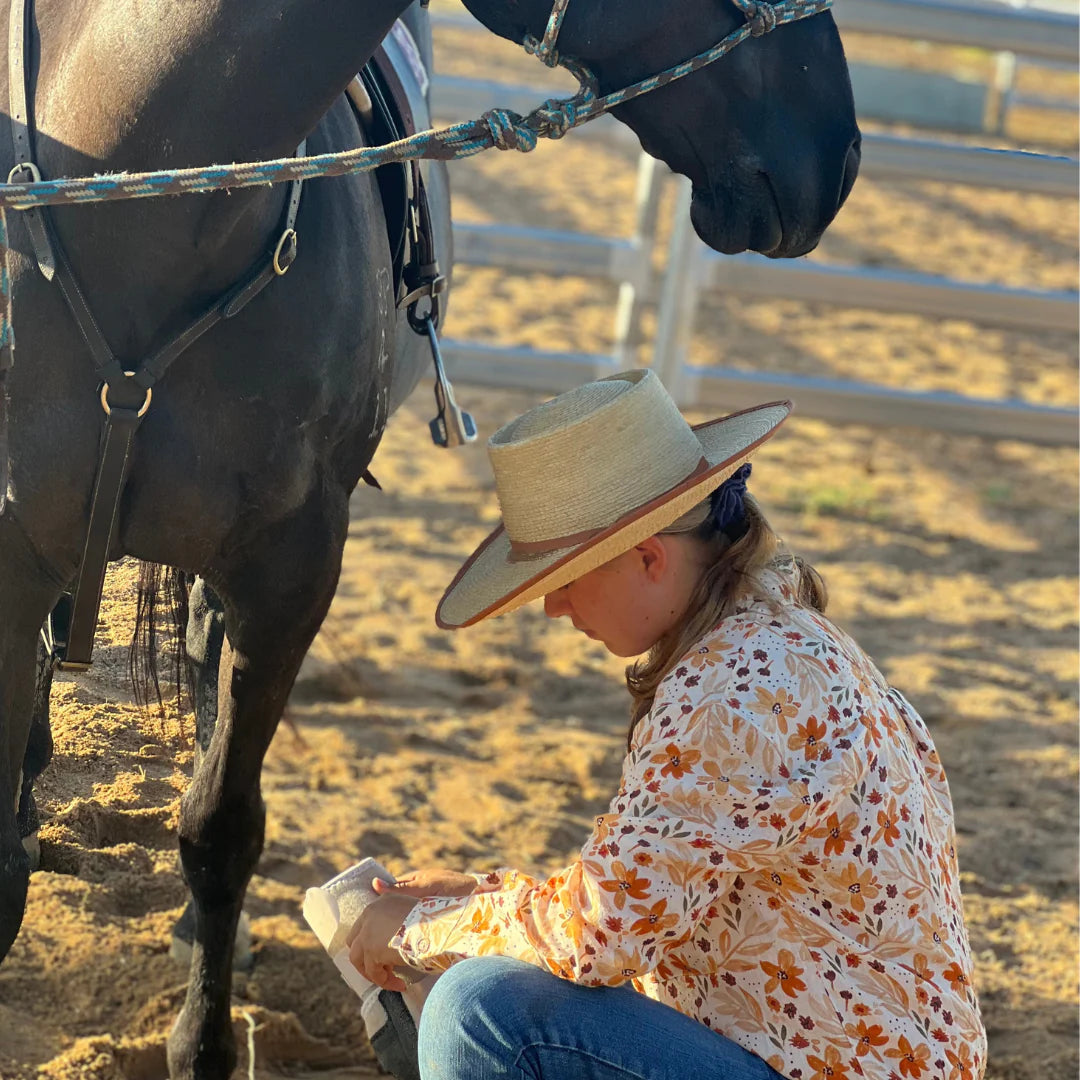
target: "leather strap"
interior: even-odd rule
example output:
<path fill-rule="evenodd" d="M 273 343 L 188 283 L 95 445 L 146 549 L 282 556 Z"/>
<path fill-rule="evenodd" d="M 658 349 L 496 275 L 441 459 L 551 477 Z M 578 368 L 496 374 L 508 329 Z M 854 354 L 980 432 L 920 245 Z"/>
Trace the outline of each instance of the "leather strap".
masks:
<path fill-rule="evenodd" d="M 11 0 L 9 12 L 9 39 L 8 72 L 10 119 L 15 159 L 15 165 L 8 177 L 9 183 L 18 178 L 24 180 L 41 179 L 33 160 L 32 138 L 28 120 L 26 57 L 29 51 L 26 47 L 26 15 L 29 9 L 29 0 Z M 56 270 L 56 259 L 50 241 L 43 210 L 29 209 L 23 212 L 33 246 L 39 270 L 47 280 L 52 280 Z"/>
<path fill-rule="evenodd" d="M 0 516 L 4 513 L 7 501 L 7 491 L 9 483 L 8 438 L 8 412 L 6 382 L 7 369 L 0 360 Z"/>
<path fill-rule="evenodd" d="M 97 324 L 59 241 L 52 246 L 55 253 L 55 280 L 90 353 L 95 370 L 102 381 L 118 385 L 124 381 L 125 375 L 124 368 L 116 358 Z M 48 220 L 44 218 L 42 225 L 50 231 Z"/>
<path fill-rule="evenodd" d="M 283 228 L 269 260 L 257 266 L 239 283 L 221 297 L 197 319 L 144 362 L 133 377 L 134 384 L 145 390 L 151 389 L 177 357 L 218 322 L 235 316 L 276 278 L 285 274 L 295 260 L 297 253 L 297 239 L 295 228 L 304 180 L 298 179 L 291 183 Z M 306 151 L 306 140 L 297 147 L 296 156 L 303 157 Z"/>
<path fill-rule="evenodd" d="M 75 589 L 66 644 L 62 645 L 61 670 L 83 671 L 90 666 L 105 573 L 116 528 L 122 494 L 126 482 L 134 436 L 149 404 L 152 387 L 178 356 L 221 319 L 234 317 L 276 277 L 286 273 L 297 255 L 295 226 L 303 183 L 300 179 L 291 184 L 283 230 L 268 261 L 264 262 L 131 374 L 124 372 L 109 349 L 95 323 L 61 250 L 57 279 L 94 357 L 100 375 L 104 367 L 99 361 L 103 349 L 120 374 L 117 382 L 106 378 L 101 397 L 107 418 L 85 543 Z M 123 400 L 123 406 L 111 405 L 112 394 Z M 306 141 L 297 148 L 297 156 L 304 156 Z"/>
<path fill-rule="evenodd" d="M 141 421 L 140 410 L 113 407 L 107 420 L 92 501 L 91 518 L 80 563 L 80 571 L 75 590 L 69 632 L 60 667 L 65 670 L 83 671 L 90 666 L 100 604 L 111 542 L 129 466 L 134 435 Z"/>

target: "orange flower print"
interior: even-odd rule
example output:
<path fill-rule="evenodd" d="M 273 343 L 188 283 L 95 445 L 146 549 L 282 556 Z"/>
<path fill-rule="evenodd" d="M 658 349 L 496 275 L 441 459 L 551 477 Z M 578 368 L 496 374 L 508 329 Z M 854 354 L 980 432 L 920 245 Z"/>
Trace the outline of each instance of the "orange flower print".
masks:
<path fill-rule="evenodd" d="M 954 954 L 952 947 L 948 944 L 949 932 L 941 918 L 936 913 L 932 913 L 925 919 L 919 919 L 918 924 L 925 942 L 930 943 L 942 950 L 951 958 Z"/>
<path fill-rule="evenodd" d="M 829 875 L 830 880 L 836 888 L 848 894 L 847 901 L 855 911 L 862 912 L 865 908 L 865 901 L 876 898 L 880 890 L 880 886 L 871 869 L 867 868 L 861 872 L 855 863 L 847 863 L 839 875 Z"/>
<path fill-rule="evenodd" d="M 483 908 L 473 911 L 470 927 L 471 931 L 478 934 L 484 932 L 489 929 L 491 912 L 490 909 Z"/>
<path fill-rule="evenodd" d="M 826 725 L 811 715 L 806 724 L 798 724 L 795 734 L 788 739 L 788 748 L 795 751 L 802 750 L 806 760 L 816 760 L 822 748 L 822 740 L 826 732 Z"/>
<path fill-rule="evenodd" d="M 824 1060 L 814 1055 L 807 1055 L 807 1061 L 815 1071 L 810 1080 L 847 1080 L 847 1067 L 841 1062 L 839 1049 L 830 1045 L 826 1048 Z"/>
<path fill-rule="evenodd" d="M 678 917 L 675 913 L 665 914 L 667 900 L 661 899 L 650 908 L 645 905 L 631 905 L 631 910 L 642 917 L 631 925 L 630 929 L 632 933 L 643 936 L 658 934 L 664 930 L 674 926 L 679 922 Z"/>
<path fill-rule="evenodd" d="M 925 1044 L 920 1044 L 917 1049 L 913 1049 L 906 1036 L 901 1036 L 898 1041 L 897 1048 L 885 1050 L 885 1056 L 897 1060 L 901 1076 L 908 1077 L 917 1080 L 928 1066 L 930 1057 L 930 1048 Z"/>
<path fill-rule="evenodd" d="M 954 962 L 944 969 L 943 974 L 948 981 L 954 993 L 963 996 L 965 992 L 965 988 L 969 985 L 969 981 L 968 977 L 958 963 Z"/>
<path fill-rule="evenodd" d="M 563 923 L 563 930 L 570 938 L 576 948 L 580 947 L 589 924 L 582 914 L 576 911 L 571 911 L 566 914 Z"/>
<path fill-rule="evenodd" d="M 797 977 L 803 973 L 804 969 L 795 966 L 793 953 L 786 949 L 780 949 L 777 956 L 777 963 L 773 964 L 766 961 L 760 961 L 760 967 L 770 977 L 764 986 L 765 993 L 769 994 L 779 988 L 789 997 L 795 997 L 800 992 L 806 990 L 806 985 Z"/>
<path fill-rule="evenodd" d="M 752 787 L 748 777 L 737 771 L 742 761 L 735 757 L 728 757 L 717 763 L 707 758 L 702 765 L 702 770 L 709 779 L 701 778 L 696 782 L 720 796 L 726 795 L 731 788 L 743 795 L 750 793 Z"/>
<path fill-rule="evenodd" d="M 611 966 L 625 978 L 631 978 L 637 975 L 642 965 L 641 956 L 635 951 L 618 949 L 613 958 Z"/>
<path fill-rule="evenodd" d="M 777 870 L 760 872 L 753 882 L 754 886 L 781 898 L 787 901 L 793 901 L 795 893 L 804 894 L 807 890 L 801 885 L 797 875 L 787 871 Z"/>
<path fill-rule="evenodd" d="M 950 1049 L 946 1049 L 946 1057 L 951 1067 L 949 1080 L 973 1080 L 973 1069 L 974 1063 L 970 1057 L 970 1047 L 966 1044 L 961 1044 L 956 1052 Z"/>
<path fill-rule="evenodd" d="M 813 838 L 825 838 L 824 855 L 829 856 L 843 853 L 847 844 L 854 843 L 853 830 L 858 822 L 858 815 L 854 813 L 848 814 L 841 823 L 838 813 L 833 813 L 827 818 L 825 823 L 806 834 Z"/>
<path fill-rule="evenodd" d="M 642 880 L 635 868 L 627 869 L 620 860 L 612 863 L 613 878 L 601 881 L 599 886 L 604 890 L 612 893 L 615 905 L 620 911 L 625 906 L 627 896 L 633 899 L 646 899 L 649 893 L 647 880 Z"/>
<path fill-rule="evenodd" d="M 774 695 L 763 687 L 756 687 L 757 701 L 749 703 L 748 707 L 750 711 L 760 715 L 775 715 L 780 732 L 786 733 L 788 728 L 787 721 L 798 715 L 799 704 L 790 697 L 785 689 L 780 688 Z"/>
<path fill-rule="evenodd" d="M 879 828 L 872 838 L 871 842 L 876 843 L 883 838 L 887 847 L 891 847 L 900 836 L 900 832 L 896 825 L 900 817 L 894 798 L 890 798 L 887 811 L 879 810 L 877 814 L 877 823 Z"/>
<path fill-rule="evenodd" d="M 928 959 L 924 954 L 916 953 L 912 959 L 912 967 L 911 969 L 918 979 L 932 983 L 935 974 L 934 970 L 929 967 Z"/>
<path fill-rule="evenodd" d="M 880 1056 L 877 1052 L 877 1047 L 886 1045 L 889 1040 L 883 1033 L 883 1028 L 877 1024 L 868 1025 L 865 1021 L 861 1020 L 856 1024 L 847 1024 L 845 1030 L 848 1036 L 855 1041 L 856 1046 L 855 1051 L 857 1056 L 861 1057 L 872 1054 L 875 1059 L 880 1060 Z"/>
<path fill-rule="evenodd" d="M 852 1012 L 857 1016 L 865 1016 L 870 1015 L 871 1010 L 865 1003 L 855 1003 L 852 1007 Z"/>
<path fill-rule="evenodd" d="M 696 750 L 681 752 L 675 744 L 671 743 L 661 753 L 650 756 L 650 761 L 656 763 L 666 762 L 660 770 L 662 776 L 669 776 L 676 780 L 682 778 L 700 760 L 701 754 Z"/>

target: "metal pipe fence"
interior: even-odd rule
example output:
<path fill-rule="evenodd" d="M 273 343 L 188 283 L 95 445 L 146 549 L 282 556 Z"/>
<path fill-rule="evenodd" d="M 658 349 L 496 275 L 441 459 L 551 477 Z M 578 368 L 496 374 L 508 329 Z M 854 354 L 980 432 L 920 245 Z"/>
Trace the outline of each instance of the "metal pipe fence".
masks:
<path fill-rule="evenodd" d="M 643 302 L 658 305 L 653 364 L 681 404 L 737 407 L 768 394 L 796 396 L 801 414 L 839 421 L 857 415 L 865 421 L 1055 444 L 1077 443 L 1077 411 L 940 393 L 912 393 L 840 380 L 688 367 L 687 357 L 696 308 L 703 293 L 785 298 L 802 302 L 960 319 L 1027 332 L 1078 331 L 1078 300 L 1076 292 L 1009 288 L 918 273 L 829 265 L 810 260 L 774 261 L 753 255 L 721 256 L 707 250 L 693 234 L 689 222 L 689 184 L 680 177 L 665 270 L 658 283 L 653 274 L 659 192 L 670 173 L 643 154 L 638 177 L 636 223 L 632 238 L 612 238 L 503 225 L 455 224 L 456 257 L 461 263 L 524 272 L 580 276 L 619 283 L 612 354 L 554 353 L 449 340 L 443 346 L 453 374 L 467 381 L 557 392 L 632 363 L 635 330 Z M 837 0 L 836 13 L 842 27 L 1010 50 L 1056 62 L 1077 48 L 1077 20 L 1059 13 L 953 0 Z M 928 180 L 1072 199 L 1080 186 L 1080 164 L 1076 159 L 869 133 L 864 139 L 863 175 L 891 180 Z M 526 113 L 548 90 L 436 75 L 432 88 L 437 114 L 447 119 L 476 115 L 496 103 Z M 633 141 L 630 131 L 607 116 L 591 125 L 592 138 Z M 436 15 L 435 24 L 464 26 L 467 20 Z"/>

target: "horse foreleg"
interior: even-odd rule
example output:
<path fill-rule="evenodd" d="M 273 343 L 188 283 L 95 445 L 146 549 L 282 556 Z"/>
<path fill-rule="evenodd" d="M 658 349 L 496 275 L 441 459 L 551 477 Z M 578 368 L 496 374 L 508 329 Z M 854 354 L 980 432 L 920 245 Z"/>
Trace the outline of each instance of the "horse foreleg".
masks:
<path fill-rule="evenodd" d="M 182 800 L 179 833 L 183 872 L 192 894 L 194 925 L 188 994 L 168 1044 L 170 1075 L 176 1080 L 227 1080 L 236 1064 L 235 1042 L 230 1023 L 231 962 L 244 893 L 262 850 L 265 816 L 260 787 L 261 765 L 303 658 L 329 606 L 336 584 L 347 526 L 347 500 L 344 493 L 331 504 L 321 501 L 260 537 L 242 561 L 214 570 L 224 604 L 224 634 L 217 694 L 217 720 L 190 787 Z"/>
<path fill-rule="evenodd" d="M 60 590 L 43 576 L 38 560 L 10 514 L 0 517 L 0 961 L 7 954 L 21 926 L 32 864 L 23 843 L 17 814 L 23 787 L 22 777 L 35 697 L 36 644 L 40 627 Z"/>

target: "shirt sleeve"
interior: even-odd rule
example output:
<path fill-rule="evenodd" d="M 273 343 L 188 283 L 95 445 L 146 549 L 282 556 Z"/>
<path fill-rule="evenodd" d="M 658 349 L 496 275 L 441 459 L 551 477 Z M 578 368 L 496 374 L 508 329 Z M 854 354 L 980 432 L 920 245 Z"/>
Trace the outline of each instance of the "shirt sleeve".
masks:
<path fill-rule="evenodd" d="M 562 977 L 590 985 L 615 985 L 654 970 L 671 948 L 688 939 L 712 902 L 724 875 L 764 869 L 822 818 L 853 778 L 847 755 L 829 750 L 791 687 L 772 686 L 770 692 L 788 711 L 781 728 L 771 706 L 755 714 L 730 684 L 739 680 L 741 646 L 734 646 L 736 662 L 729 671 L 696 680 L 685 665 L 665 681 L 651 714 L 641 722 L 624 764 L 621 788 L 608 812 L 598 817 L 577 861 L 544 881 L 510 869 L 478 877 L 478 890 L 467 898 L 429 898 L 418 903 L 392 942 L 411 966 L 440 971 L 462 957 L 490 954 L 509 955 L 545 968 Z M 797 751 L 806 747 L 782 733 L 809 730 L 813 741 L 810 756 Z"/>

